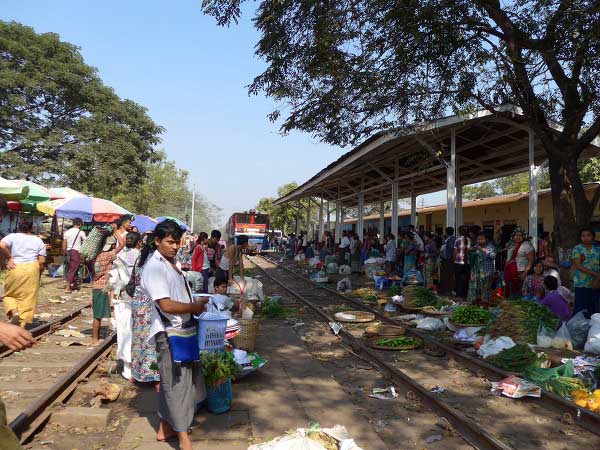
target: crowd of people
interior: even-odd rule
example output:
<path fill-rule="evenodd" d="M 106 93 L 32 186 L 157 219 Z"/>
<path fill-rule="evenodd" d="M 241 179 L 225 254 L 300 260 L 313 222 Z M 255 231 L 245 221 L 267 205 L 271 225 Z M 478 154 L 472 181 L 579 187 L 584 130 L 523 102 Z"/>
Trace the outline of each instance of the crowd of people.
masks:
<path fill-rule="evenodd" d="M 451 294 L 462 300 L 485 306 L 493 305 L 500 297 L 521 297 L 538 301 L 546 305 L 562 320 L 566 320 L 573 314 L 584 311 L 587 317 L 600 311 L 600 247 L 595 244 L 595 232 L 587 228 L 581 230 L 580 241 L 572 250 L 571 259 L 558 266 L 550 233 L 546 232 L 541 235 L 537 251 L 523 227 L 516 227 L 505 243 L 500 229 L 494 235 L 478 226 L 459 226 L 457 235 L 452 227 L 446 228 L 445 234 L 426 231 L 419 232 L 411 224 L 397 235 L 388 232 L 381 245 L 378 234 L 366 233 L 362 240 L 353 230 L 343 230 L 337 245 L 333 233 L 326 230 L 320 240 L 310 240 L 305 232 L 290 235 L 283 240 L 286 253 L 291 257 L 301 253 L 308 259 L 318 253 L 322 260 L 325 255 L 337 255 L 338 263 L 350 266 L 353 271 L 360 271 L 366 259 L 374 255 L 381 256 L 385 261 L 384 268 L 387 274 L 405 275 L 412 271 L 418 272 L 423 284 L 443 294 Z"/>
<path fill-rule="evenodd" d="M 152 383 L 158 392 L 158 411 L 161 421 L 157 436 L 160 441 L 178 437 L 181 449 L 191 449 L 188 430 L 198 406 L 206 396 L 198 359 L 181 361 L 173 354 L 179 351 L 180 340 L 170 338 L 197 330 L 193 316 L 202 312 L 209 297 L 196 295 L 209 292 L 209 280 L 214 276 L 214 291 L 220 307 L 234 311 L 240 306 L 226 296 L 228 285 L 235 282 L 234 275 L 238 269 L 243 280 L 244 270 L 242 253 L 248 246 L 248 236 L 238 236 L 235 244 L 225 247 L 218 230 L 196 234 L 187 233 L 177 222 L 169 220 L 159 223 L 153 231 L 141 235 L 131 223 L 131 217 L 123 216 L 112 224 L 112 229 L 91 261 L 82 259 L 81 250 L 88 237 L 82 229 L 83 221 L 77 217 L 63 236 L 62 250 L 65 257 L 65 293 L 71 293 L 80 289 L 79 269 L 86 265 L 91 271 L 91 295 L 93 315 L 92 344 L 100 343 L 102 320 L 113 318 L 117 333 L 117 357 L 122 363 L 121 374 L 133 383 Z M 32 344 L 33 338 L 25 328 L 33 322 L 41 277 L 46 261 L 46 245 L 33 232 L 31 222 L 24 221 L 19 226 L 19 232 L 7 235 L 0 242 L 0 255 L 7 270 L 4 286 L 4 307 L 10 324 L 0 323 L 0 341 L 12 349 L 19 349 Z M 191 280 L 200 280 L 196 289 Z"/>

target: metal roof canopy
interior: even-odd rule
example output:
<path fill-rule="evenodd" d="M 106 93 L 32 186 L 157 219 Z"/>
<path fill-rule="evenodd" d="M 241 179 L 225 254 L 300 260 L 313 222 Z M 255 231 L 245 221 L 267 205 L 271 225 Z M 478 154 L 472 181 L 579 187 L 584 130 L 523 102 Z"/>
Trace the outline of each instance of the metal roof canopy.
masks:
<path fill-rule="evenodd" d="M 364 204 L 374 203 L 392 198 L 392 184 L 396 182 L 399 190 L 398 199 L 445 190 L 447 186 L 447 168 L 450 162 L 450 150 L 451 129 L 456 131 L 456 159 L 457 173 L 461 186 L 497 178 L 529 170 L 529 128 L 524 117 L 518 108 L 508 105 L 499 108 L 494 112 L 483 110 L 467 115 L 457 115 L 397 130 L 382 131 L 374 135 L 344 155 L 287 195 L 276 200 L 275 205 L 298 200 L 310 196 L 330 201 L 341 200 L 344 206 L 355 206 L 362 186 L 364 194 Z M 536 167 L 547 159 L 539 139 L 534 139 L 534 156 Z M 600 146 L 591 144 L 583 155 L 587 157 L 600 155 Z M 561 126 L 553 123 L 552 128 L 560 133 Z"/>

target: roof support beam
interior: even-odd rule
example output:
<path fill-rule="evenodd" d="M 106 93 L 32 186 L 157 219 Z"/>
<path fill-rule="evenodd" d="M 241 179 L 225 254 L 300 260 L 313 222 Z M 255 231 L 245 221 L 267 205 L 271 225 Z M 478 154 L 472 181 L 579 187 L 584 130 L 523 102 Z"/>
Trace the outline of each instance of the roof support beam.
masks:
<path fill-rule="evenodd" d="M 447 200 L 446 221 L 447 227 L 456 228 L 455 219 L 455 207 L 456 191 L 455 187 L 456 173 L 456 131 L 453 127 L 451 130 L 450 157 L 450 164 L 447 170 Z"/>

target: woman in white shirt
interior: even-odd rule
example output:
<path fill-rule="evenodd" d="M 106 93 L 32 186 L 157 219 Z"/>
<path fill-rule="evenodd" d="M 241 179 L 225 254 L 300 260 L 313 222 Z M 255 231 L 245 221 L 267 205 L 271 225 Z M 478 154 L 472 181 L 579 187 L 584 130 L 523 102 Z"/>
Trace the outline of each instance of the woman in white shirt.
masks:
<path fill-rule="evenodd" d="M 0 241 L 0 255 L 6 262 L 8 273 L 5 280 L 3 304 L 8 318 L 13 324 L 17 324 L 24 328 L 28 324 L 33 321 L 39 288 L 41 274 L 45 264 L 46 256 L 46 247 L 43 241 L 32 233 L 33 224 L 29 222 L 22 222 L 19 226 L 19 232 L 10 234 Z"/>
<path fill-rule="evenodd" d="M 393 234 L 389 234 L 387 237 L 387 241 L 384 247 L 385 256 L 386 272 L 391 273 L 395 266 L 397 258 L 397 247 L 396 240 Z"/>

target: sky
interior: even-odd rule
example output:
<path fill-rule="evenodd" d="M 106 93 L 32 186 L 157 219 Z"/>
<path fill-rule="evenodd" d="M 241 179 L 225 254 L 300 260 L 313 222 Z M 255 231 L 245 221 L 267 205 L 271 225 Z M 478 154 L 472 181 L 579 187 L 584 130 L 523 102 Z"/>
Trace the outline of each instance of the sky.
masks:
<path fill-rule="evenodd" d="M 218 27 L 213 18 L 202 14 L 200 0 L 165 1 L 161 0 L 105 0 L 96 2 L 77 0 L 1 0 L 0 20 L 19 22 L 32 27 L 39 33 L 50 32 L 58 33 L 62 40 L 79 46 L 87 64 L 96 67 L 105 84 L 112 87 L 120 97 L 131 99 L 146 107 L 154 121 L 165 128 L 161 146 L 178 167 L 189 171 L 191 184 L 210 201 L 222 208 L 222 221 L 226 220 L 233 212 L 251 209 L 264 197 L 276 196 L 277 187 L 292 181 L 302 183 L 350 149 L 328 146 L 307 134 L 297 132 L 284 136 L 279 133 L 279 126 L 270 122 L 267 117 L 276 103 L 262 95 L 249 97 L 246 86 L 266 67 L 254 54 L 254 47 L 259 37 L 251 22 L 254 2 L 250 2 L 239 24 L 228 28 Z M 425 204 L 438 204 L 445 197 L 441 194 L 425 196 Z"/>

